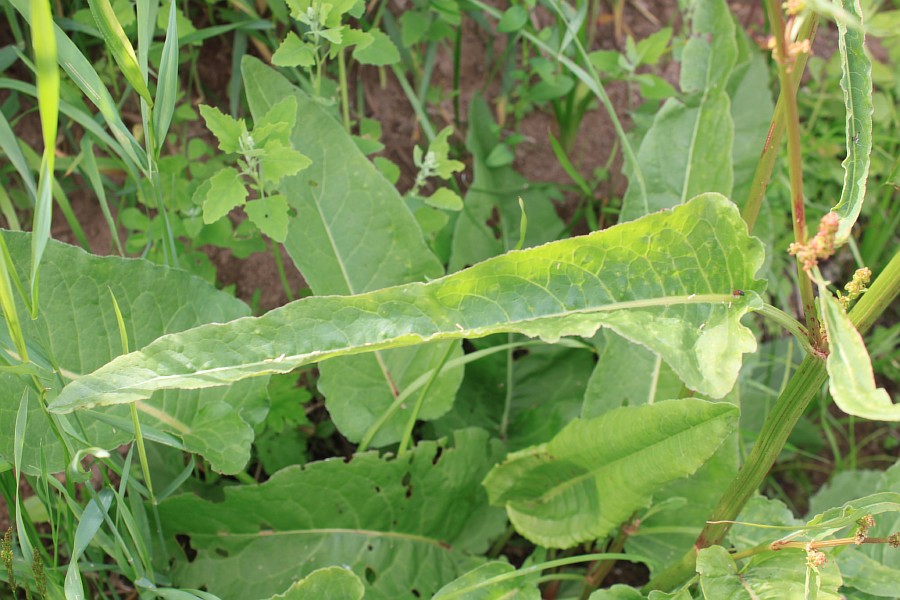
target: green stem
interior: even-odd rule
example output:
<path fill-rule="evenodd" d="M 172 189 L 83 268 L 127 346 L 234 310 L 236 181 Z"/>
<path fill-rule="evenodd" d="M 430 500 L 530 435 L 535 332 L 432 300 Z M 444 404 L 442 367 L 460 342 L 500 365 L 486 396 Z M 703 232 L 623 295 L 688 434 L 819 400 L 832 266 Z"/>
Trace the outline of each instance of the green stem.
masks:
<path fill-rule="evenodd" d="M 785 91 L 781 90 L 772 118 L 767 137 L 753 177 L 747 199 L 744 204 L 742 212 L 742 217 L 747 224 L 749 233 L 752 233 L 768 186 L 781 145 L 784 133 Z M 818 16 L 814 14 L 805 21 L 799 33 L 797 40 L 814 39 L 818 22 Z M 796 58 L 795 67 L 795 73 L 802 74 L 808 58 L 808 54 L 802 54 Z M 800 76 L 794 78 L 795 91 L 799 87 Z"/>
<path fill-rule="evenodd" d="M 342 48 L 338 53 L 338 61 L 340 88 L 341 107 L 343 122 L 346 131 L 349 133 L 351 129 L 349 110 L 348 85 L 347 80 L 345 54 Z"/>
<path fill-rule="evenodd" d="M 135 403 L 130 404 L 132 422 L 134 427 L 135 435 L 142 472 L 145 480 L 151 504 L 156 505 L 157 502 L 154 493 L 152 485 L 152 481 L 145 448 L 143 436 L 137 411 L 137 407 Z"/>
<path fill-rule="evenodd" d="M 790 315 L 783 311 L 769 304 L 765 304 L 757 311 L 762 315 L 774 321 L 780 325 L 794 336 L 805 350 L 807 354 L 819 354 L 809 342 L 808 333 L 805 327 Z"/>
<path fill-rule="evenodd" d="M 407 422 L 404 432 L 399 445 L 399 456 L 404 455 L 410 446 L 413 428 L 429 391 L 438 377 L 443 367 L 456 345 L 452 340 L 448 345 L 446 351 L 438 365 L 433 371 L 427 383 L 422 389 L 419 395 Z"/>
<path fill-rule="evenodd" d="M 644 588 L 645 592 L 656 589 L 670 591 L 694 574 L 697 551 L 721 543 L 731 526 L 727 521 L 734 521 L 747 501 L 761 484 L 783 448 L 789 435 L 828 377 L 825 362 L 818 355 L 807 355 L 780 395 L 772 411 L 767 417 L 754 446 L 738 474 L 720 500 L 694 545 L 683 557 L 651 580 Z M 865 334 L 884 311 L 900 293 L 900 250 L 897 250 L 888 265 L 848 315 L 860 334 Z"/>
<path fill-rule="evenodd" d="M 280 280 L 287 298 L 289 302 L 293 302 L 295 298 L 285 272 L 283 261 L 280 252 L 280 244 L 272 240 L 272 250 L 274 259 Z"/>
<path fill-rule="evenodd" d="M 766 0 L 766 7 L 769 20 L 775 37 L 781 89 L 784 100 L 785 122 L 789 162 L 792 220 L 795 243 L 805 244 L 808 238 L 803 193 L 803 184 L 801 146 L 799 120 L 794 82 L 793 63 L 789 51 L 780 3 L 776 0 Z M 824 350 L 825 343 L 822 338 L 821 329 L 816 309 L 812 282 L 803 269 L 802 260 L 797 259 L 798 285 L 810 342 L 817 349 Z"/>

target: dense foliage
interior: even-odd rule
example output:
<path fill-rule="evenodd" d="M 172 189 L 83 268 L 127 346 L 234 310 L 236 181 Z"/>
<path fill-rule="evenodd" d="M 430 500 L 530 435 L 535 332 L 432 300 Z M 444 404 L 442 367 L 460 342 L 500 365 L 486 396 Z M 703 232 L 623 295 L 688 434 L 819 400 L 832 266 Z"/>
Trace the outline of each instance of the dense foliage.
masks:
<path fill-rule="evenodd" d="M 0 210 L 7 228 L 0 231 L 0 485 L 9 522 L 0 556 L 3 592 L 26 598 L 442 599 L 893 598 L 900 580 L 900 407 L 890 398 L 898 380 L 896 297 L 900 289 L 900 117 L 897 113 L 900 11 L 857 0 L 767 1 L 747 14 L 721 0 L 661 2 L 517 0 L 501 9 L 477 0 L 415 0 L 404 5 L 353 0 L 85 0 L 63 7 L 45 0 L 1 0 L 8 32 L 0 49 Z M 229 259 L 241 263 L 266 254 L 284 305 L 265 311 L 256 293 L 223 284 Z M 403 100 L 418 145 L 397 149 L 367 105 L 369 85 Z M 524 164 L 528 119 L 542 119 L 558 182 L 536 182 Z M 584 134 L 601 118 L 609 122 L 609 158 L 581 155 Z M 467 83 L 462 51 L 479 39 L 485 79 Z M 203 78 L 209 46 L 228 53 L 218 85 Z M 811 43 L 824 31 L 837 41 L 811 56 Z M 98 231 L 109 239 L 107 252 L 91 252 Z M 654 25 L 645 35 L 636 31 L 639 18 Z M 61 230 L 76 246 L 52 239 Z"/>

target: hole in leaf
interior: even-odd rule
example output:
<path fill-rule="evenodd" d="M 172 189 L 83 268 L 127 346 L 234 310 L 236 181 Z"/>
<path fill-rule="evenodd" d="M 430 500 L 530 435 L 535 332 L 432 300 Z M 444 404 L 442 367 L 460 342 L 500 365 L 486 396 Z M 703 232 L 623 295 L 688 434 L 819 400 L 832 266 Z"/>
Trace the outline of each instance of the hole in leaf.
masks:
<path fill-rule="evenodd" d="M 380 494 L 381 493 L 381 489 L 380 486 L 376 486 L 378 485 L 374 486 L 374 490 L 376 494 Z"/>
<path fill-rule="evenodd" d="M 192 548 L 191 543 L 191 539 L 188 535 L 178 534 L 176 536 L 176 540 L 183 550 L 187 559 L 189 563 L 194 561 L 198 554 L 196 550 Z"/>
<path fill-rule="evenodd" d="M 443 453 L 443 447 L 438 446 L 437 450 L 433 459 L 431 463 L 436 466 L 441 457 Z"/>
<path fill-rule="evenodd" d="M 227 558 L 229 557 L 229 553 L 228 551 L 224 549 L 219 547 L 214 549 L 215 554 L 223 558 Z"/>
<path fill-rule="evenodd" d="M 371 585 L 376 581 L 377 575 L 374 570 L 370 567 L 366 567 L 364 573 L 366 581 Z"/>
<path fill-rule="evenodd" d="M 373 551 L 374 549 L 374 548 L 371 544 L 367 544 L 367 550 L 369 551 Z"/>
<path fill-rule="evenodd" d="M 518 348 L 513 351 L 513 360 L 517 360 L 526 356 L 530 354 L 529 350 L 524 348 Z"/>
<path fill-rule="evenodd" d="M 411 591 L 412 596 L 419 598 L 421 597 L 421 593 L 416 589 L 415 588 L 411 589 Z"/>

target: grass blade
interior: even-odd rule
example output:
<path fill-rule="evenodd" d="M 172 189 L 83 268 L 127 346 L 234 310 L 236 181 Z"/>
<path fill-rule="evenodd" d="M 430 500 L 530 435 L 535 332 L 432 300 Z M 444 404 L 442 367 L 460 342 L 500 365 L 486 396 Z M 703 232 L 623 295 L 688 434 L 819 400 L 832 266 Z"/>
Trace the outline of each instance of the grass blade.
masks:
<path fill-rule="evenodd" d="M 177 77 L 179 54 L 179 49 L 175 5 L 174 1 L 170 6 L 166 36 L 162 52 L 158 82 L 156 104 L 153 109 L 153 119 L 157 153 L 163 144 L 171 122 L 178 90 L 178 81 Z"/>
<path fill-rule="evenodd" d="M 16 275 L 5 241 L 0 237 L 0 305 L 11 338 L 19 355 L 19 359 L 24 363 L 29 363 L 27 348 L 22 331 L 13 294 L 10 273 L 15 279 Z"/>
<path fill-rule="evenodd" d="M 54 26 L 58 63 L 88 98 L 100 111 L 111 131 L 120 144 L 123 152 L 121 156 L 126 157 L 134 164 L 146 169 L 146 155 L 122 120 L 117 106 L 103 82 L 90 62 L 58 26 Z M 31 21 L 31 12 L 28 3 L 24 0 L 8 0 L 23 16 L 27 21 Z"/>
<path fill-rule="evenodd" d="M 152 107 L 153 101 L 137 59 L 134 49 L 124 32 L 117 18 L 109 0 L 89 0 L 91 11 L 109 50 L 121 70 L 123 75 L 141 97 Z"/>
<path fill-rule="evenodd" d="M 862 30 L 848 27 L 844 20 L 838 20 L 840 58 L 843 75 L 840 82 L 846 109 L 846 135 L 847 155 L 843 163 L 845 174 L 841 199 L 833 209 L 840 217 L 838 232 L 836 238 L 839 243 L 847 239 L 859 215 L 865 196 L 872 146 L 872 120 L 873 110 L 872 91 L 873 87 L 871 62 L 865 51 L 865 36 Z M 855 17 L 862 18 L 858 0 L 841 0 L 843 10 Z"/>
<path fill-rule="evenodd" d="M 25 431 L 27 421 L 29 388 L 26 388 L 23 392 L 16 418 L 15 431 L 14 462 L 16 478 L 15 519 L 19 542 L 25 562 L 30 565 L 33 557 L 33 550 L 24 525 L 20 500 L 21 463 L 24 445 Z"/>
<path fill-rule="evenodd" d="M 30 276 L 31 283 L 32 317 L 36 316 L 38 305 L 37 293 L 40 262 L 49 237 L 52 214 L 52 197 L 53 175 L 59 104 L 59 75 L 56 46 L 49 0 L 32 0 L 32 42 L 35 56 L 38 99 L 44 146 L 39 178 L 32 230 L 32 258 Z"/>
<path fill-rule="evenodd" d="M 0 110 L 0 148 L 22 178 L 32 203 L 35 202 L 37 195 L 37 187 L 35 181 L 17 142 L 17 138 L 11 128 L 6 118 Z"/>
<path fill-rule="evenodd" d="M 105 189 L 101 178 L 94 153 L 93 143 L 88 136 L 84 136 L 81 142 L 82 166 L 81 170 L 83 174 L 88 180 L 96 194 L 113 241 L 120 256 L 124 256 L 124 252 L 119 237 L 117 228 L 111 214 L 105 192 Z"/>

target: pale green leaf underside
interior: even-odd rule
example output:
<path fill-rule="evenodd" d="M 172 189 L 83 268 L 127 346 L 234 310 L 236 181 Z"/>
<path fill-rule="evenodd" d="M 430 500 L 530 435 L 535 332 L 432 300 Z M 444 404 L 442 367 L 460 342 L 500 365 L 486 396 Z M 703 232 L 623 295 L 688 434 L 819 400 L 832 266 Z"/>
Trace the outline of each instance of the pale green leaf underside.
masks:
<path fill-rule="evenodd" d="M 484 482 L 492 504 L 505 506 L 512 522 L 519 533 L 542 546 L 564 548 L 605 536 L 632 515 L 634 511 L 649 504 L 654 493 L 665 483 L 692 474 L 711 456 L 737 424 L 739 409 L 727 403 L 712 403 L 696 399 L 682 399 L 635 407 L 622 407 L 594 419 L 573 421 L 548 443 L 511 454 L 505 462 L 493 469 Z"/>
<path fill-rule="evenodd" d="M 847 155 L 843 163 L 845 174 L 841 198 L 833 210 L 840 218 L 836 239 L 841 242 L 847 239 L 859 215 L 865 199 L 866 183 L 870 165 L 870 155 L 872 148 L 872 119 L 873 111 L 871 62 L 865 51 L 865 37 L 863 29 L 849 29 L 844 21 L 838 20 L 840 58 L 843 75 L 840 82 L 843 93 L 846 111 L 846 135 Z M 859 0 L 841 0 L 840 4 L 847 13 L 862 18 Z"/>
<path fill-rule="evenodd" d="M 876 386 L 873 370 L 869 356 L 862 338 L 839 303 L 831 294 L 823 284 L 819 288 L 824 323 L 828 334 L 829 346 L 829 354 L 826 360 L 826 365 L 829 376 L 829 389 L 837 405 L 848 414 L 873 420 L 900 421 L 900 406 L 893 403 L 887 391 Z"/>
<path fill-rule="evenodd" d="M 284 593 L 272 596 L 267 600 L 320 600 L 326 598 L 331 598 L 345 600 L 362 600 L 365 593 L 365 588 L 358 576 L 348 569 L 341 567 L 326 567 L 317 570 L 291 585 Z"/>
<path fill-rule="evenodd" d="M 764 285 L 753 277 L 764 257 L 760 242 L 748 236 L 735 206 L 719 194 L 705 194 L 675 209 L 588 235 L 507 254 L 432 282 L 409 284 L 348 297 L 312 297 L 295 302 L 257 318 L 245 318 L 226 324 L 213 324 L 157 340 L 140 351 L 119 358 L 67 386 L 51 408 L 59 413 L 97 405 L 138 401 L 158 389 L 210 387 L 258 375 L 287 372 L 302 365 L 333 357 L 440 340 L 481 337 L 495 333 L 516 332 L 553 342 L 567 335 L 591 336 L 603 325 L 661 354 L 689 387 L 712 397 L 721 397 L 731 389 L 738 375 L 742 353 L 756 349 L 754 336 L 740 321 Z M 746 291 L 743 296 L 731 296 L 734 288 Z"/>
<path fill-rule="evenodd" d="M 382 458 L 373 453 L 358 454 L 348 463 L 339 458 L 285 468 L 260 485 L 227 487 L 223 501 L 210 502 L 188 493 L 160 503 L 160 517 L 167 535 L 186 535 L 197 554 L 193 561 L 182 561 L 173 576 L 178 586 L 205 588 L 225 599 L 245 600 L 280 593 L 296 579 L 326 566 L 346 566 L 364 582 L 367 600 L 383 600 L 414 597 L 413 588 L 423 598 L 430 598 L 439 588 L 483 562 L 476 556 L 486 551 L 490 540 L 501 534 L 506 523 L 501 510 L 490 508 L 480 482 L 490 467 L 501 458 L 501 446 L 481 430 L 469 429 L 457 432 L 451 445 L 446 441 L 420 443 L 412 452 L 399 459 Z"/>
<path fill-rule="evenodd" d="M 141 260 L 92 256 L 77 248 L 52 241 L 48 243 L 40 280 L 41 311 L 37 320 L 22 321 L 31 359 L 46 369 L 39 377 L 48 390 L 47 400 L 52 402 L 60 390 L 60 380 L 50 374 L 49 362 L 57 366 L 65 379 L 92 371 L 122 352 L 120 336 L 110 294 L 112 290 L 122 311 L 130 346 L 139 348 L 163 334 L 181 331 L 208 321 L 222 322 L 248 315 L 249 309 L 240 301 L 193 276 Z M 152 429 L 176 436 L 186 449 L 204 455 L 217 470 L 233 473 L 241 469 L 249 459 L 254 425 L 265 417 L 265 379 L 246 381 L 230 388 L 189 391 L 168 390 L 155 394 L 137 407 L 146 436 Z M 44 411 L 34 399 L 29 406 L 28 427 L 24 442 L 23 466 L 27 472 L 40 473 L 42 452 L 52 473 L 65 469 L 65 454 Z M 77 437 L 82 430 L 91 445 L 112 449 L 132 438 L 124 428 L 131 425 L 130 413 L 119 406 L 81 414 L 77 423 L 65 416 Z M 12 456 L 13 424 L 25 381 L 12 375 L 0 376 L 0 456 Z M 3 232 L 13 263 L 19 267 L 19 277 L 24 277 L 28 263 L 30 234 Z M 113 427 L 99 418 L 119 418 L 123 424 Z"/>

